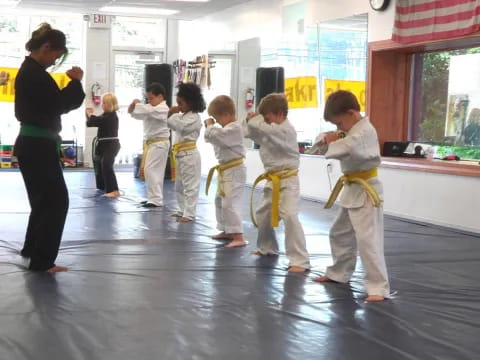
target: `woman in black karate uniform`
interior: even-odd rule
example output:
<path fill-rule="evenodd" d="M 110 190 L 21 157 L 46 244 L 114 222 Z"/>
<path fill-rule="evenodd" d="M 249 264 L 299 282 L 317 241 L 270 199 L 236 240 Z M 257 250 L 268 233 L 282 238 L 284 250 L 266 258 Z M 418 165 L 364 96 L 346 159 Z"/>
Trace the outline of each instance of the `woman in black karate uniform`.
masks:
<path fill-rule="evenodd" d="M 112 198 L 119 197 L 120 195 L 116 178 L 114 171 L 114 164 L 115 158 L 120 149 L 120 144 L 118 138 L 118 133 L 119 121 L 116 112 L 118 109 L 118 102 L 114 94 L 108 93 L 102 97 L 102 108 L 104 112 L 102 115 L 98 116 L 93 115 L 93 108 L 86 108 L 87 122 L 87 127 L 98 127 L 97 140 L 94 157 L 95 157 L 94 165 L 96 178 L 96 183 L 97 189 L 105 191 L 104 196 Z"/>
<path fill-rule="evenodd" d="M 22 64 L 15 81 L 15 115 L 21 124 L 20 133 L 15 144 L 15 152 L 25 184 L 31 208 L 24 246 L 21 252 L 22 256 L 30 258 L 29 270 L 53 272 L 67 271 L 67 268 L 55 265 L 69 204 L 67 188 L 64 179 L 59 154 L 61 123 L 61 115 L 79 107 L 82 103 L 85 96 L 81 83 L 83 72 L 80 68 L 74 67 L 65 73 L 72 81 L 61 91 L 46 69 L 63 60 L 67 53 L 66 37 L 61 31 L 51 28 L 49 24 L 44 23 L 34 32 L 25 47 L 30 53 Z"/>

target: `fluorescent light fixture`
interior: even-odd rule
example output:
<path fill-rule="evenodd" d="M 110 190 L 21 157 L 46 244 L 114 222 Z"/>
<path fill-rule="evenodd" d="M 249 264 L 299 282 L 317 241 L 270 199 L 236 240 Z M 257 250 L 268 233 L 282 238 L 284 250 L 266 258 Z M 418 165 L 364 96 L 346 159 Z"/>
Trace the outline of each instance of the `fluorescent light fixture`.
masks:
<path fill-rule="evenodd" d="M 6 7 L 11 8 L 15 7 L 19 4 L 20 0 L 0 0 L 0 7 Z"/>
<path fill-rule="evenodd" d="M 172 15 L 179 12 L 176 10 L 166 9 L 160 8 L 156 8 L 134 7 L 110 6 L 105 6 L 101 8 L 100 7 L 99 11 L 104 12 L 114 13 L 129 14 L 155 15 Z"/>

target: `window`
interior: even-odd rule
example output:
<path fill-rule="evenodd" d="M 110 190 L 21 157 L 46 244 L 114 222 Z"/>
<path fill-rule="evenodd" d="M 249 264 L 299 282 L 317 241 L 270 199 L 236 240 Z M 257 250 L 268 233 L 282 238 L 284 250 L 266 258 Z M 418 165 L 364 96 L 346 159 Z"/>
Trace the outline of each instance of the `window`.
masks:
<path fill-rule="evenodd" d="M 32 32 L 43 22 L 48 22 L 55 28 L 59 29 L 65 33 L 67 37 L 67 46 L 69 50 L 69 55 L 64 63 L 54 72 L 64 72 L 72 66 L 82 66 L 82 59 L 83 57 L 81 45 L 83 44 L 83 32 L 78 30 L 83 28 L 83 21 L 81 16 L 25 16 L 13 14 L 2 14 L 0 17 L 0 67 L 19 68 L 27 52 L 25 49 L 25 44 L 28 40 Z M 4 102 L 0 101 L 0 111 L 2 118 L 0 124 L 0 141 L 4 144 L 13 144 L 18 133 L 19 125 L 14 114 L 14 104 L 11 102 Z M 77 110 L 63 116 L 62 117 L 63 130 L 61 134 L 64 139 L 69 140 L 76 140 L 83 144 L 84 115 L 82 110 Z"/>
<path fill-rule="evenodd" d="M 148 18 L 124 17 L 116 16 L 112 28 L 112 47 L 129 47 L 155 49 L 160 49 L 165 47 L 165 19 Z"/>
<path fill-rule="evenodd" d="M 480 159 L 480 47 L 416 54 L 414 60 L 414 73 L 412 107 L 410 125 L 410 140 L 420 142 L 427 142 L 435 145 L 437 157 L 454 154 L 463 159 Z"/>
<path fill-rule="evenodd" d="M 112 87 L 118 99 L 120 108 L 118 114 L 120 122 L 119 129 L 119 136 L 122 147 L 116 159 L 119 164 L 132 164 L 134 156 L 142 151 L 143 123 L 132 119 L 127 112 L 128 105 L 135 99 L 144 99 L 145 94 L 144 73 L 146 64 L 159 64 L 163 62 L 163 49 L 165 45 L 166 23 L 165 19 L 116 16 L 113 22 L 111 31 L 114 66 L 114 70 Z"/>
<path fill-rule="evenodd" d="M 8 67 L 9 68 L 18 68 L 22 61 L 25 55 L 25 50 L 24 46 L 28 38 L 29 22 L 28 17 L 23 17 L 8 15 L 0 15 L 0 68 Z M 6 102 L 0 101 L 0 111 L 1 115 L 0 128 L 0 143 L 12 145 L 18 133 L 18 123 L 14 115 L 14 106 L 12 102 Z"/>

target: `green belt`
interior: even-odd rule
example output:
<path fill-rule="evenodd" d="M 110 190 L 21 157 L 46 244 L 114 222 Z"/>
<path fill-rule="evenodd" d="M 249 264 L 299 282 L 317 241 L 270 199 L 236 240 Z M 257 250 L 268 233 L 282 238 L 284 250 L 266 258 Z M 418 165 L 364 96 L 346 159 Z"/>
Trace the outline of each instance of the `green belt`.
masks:
<path fill-rule="evenodd" d="M 20 127 L 20 135 L 25 136 L 34 137 L 38 137 L 50 139 L 56 142 L 59 155 L 61 148 L 61 138 L 56 132 L 30 124 L 26 124 L 22 123 Z"/>

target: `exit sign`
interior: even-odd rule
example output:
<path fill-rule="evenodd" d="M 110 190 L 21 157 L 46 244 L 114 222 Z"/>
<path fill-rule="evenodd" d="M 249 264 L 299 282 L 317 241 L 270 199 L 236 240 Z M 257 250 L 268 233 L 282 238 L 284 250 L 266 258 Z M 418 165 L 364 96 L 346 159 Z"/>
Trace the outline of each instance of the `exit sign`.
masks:
<path fill-rule="evenodd" d="M 110 15 L 96 14 L 93 14 L 89 15 L 89 28 L 104 28 L 106 29 L 110 28 L 111 22 L 111 17 Z"/>

